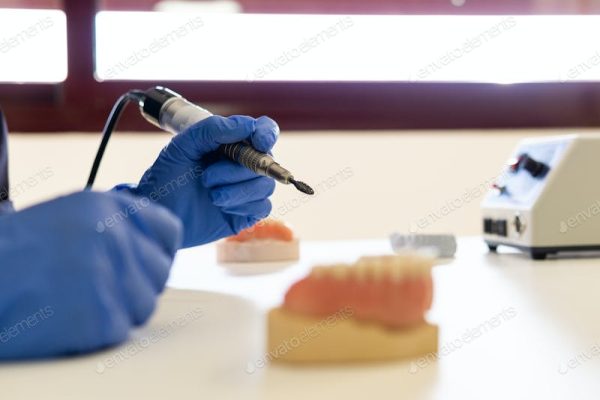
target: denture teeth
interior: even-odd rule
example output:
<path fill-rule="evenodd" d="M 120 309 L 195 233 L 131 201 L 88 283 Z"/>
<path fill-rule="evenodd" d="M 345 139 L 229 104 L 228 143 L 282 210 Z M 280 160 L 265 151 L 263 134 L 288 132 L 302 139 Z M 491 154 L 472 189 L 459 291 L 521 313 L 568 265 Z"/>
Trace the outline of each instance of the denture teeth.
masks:
<path fill-rule="evenodd" d="M 368 275 L 367 273 L 367 269 L 363 266 L 359 265 L 357 265 L 351 268 L 352 274 L 352 275 L 357 281 L 362 282 L 366 280 Z"/>
<path fill-rule="evenodd" d="M 355 265 L 360 265 L 373 267 L 374 268 L 382 264 L 381 261 L 381 257 L 379 256 L 363 256 L 357 261 Z"/>
<path fill-rule="evenodd" d="M 344 264 L 339 264 L 331 267 L 331 272 L 334 278 L 342 280 L 347 278 L 350 267 Z"/>
<path fill-rule="evenodd" d="M 386 262 L 384 258 L 380 256 L 365 256 L 358 260 L 356 264 L 355 268 L 361 269 L 363 274 L 368 277 L 374 280 L 381 280 L 385 275 L 387 271 Z"/>
<path fill-rule="evenodd" d="M 327 275 L 329 267 L 320 266 L 316 266 L 314 267 L 313 267 L 310 273 L 310 275 L 318 279 L 323 278 Z"/>
<path fill-rule="evenodd" d="M 429 274 L 432 266 L 433 266 L 433 259 L 421 255 L 413 252 L 408 252 L 402 254 L 381 256 L 377 257 L 364 257 L 360 262 L 375 264 L 379 268 L 383 268 L 387 274 L 391 276 L 394 279 L 401 279 L 407 276 L 421 276 L 424 274 Z"/>
<path fill-rule="evenodd" d="M 375 281 L 379 281 L 387 277 L 394 281 L 399 281 L 407 277 L 417 277 L 429 274 L 433 265 L 433 259 L 413 252 L 407 252 L 402 254 L 379 256 L 367 256 L 361 257 L 354 265 L 342 264 L 337 264 L 330 266 L 316 266 L 312 268 L 310 275 L 316 278 L 330 277 L 339 280 L 343 280 L 351 278 L 358 280 L 360 282 L 370 279 Z"/>
<path fill-rule="evenodd" d="M 394 277 L 396 274 L 396 264 L 393 259 L 387 257 L 383 259 L 383 271 L 385 276 L 390 279 L 394 279 Z"/>
<path fill-rule="evenodd" d="M 390 276 L 393 281 L 400 281 L 406 274 L 405 266 L 400 263 L 393 263 L 389 265 L 389 272 Z"/>
<path fill-rule="evenodd" d="M 374 264 L 373 266 L 370 262 L 367 262 L 363 261 L 355 266 L 354 268 L 356 268 L 360 270 L 360 274 L 366 279 L 372 279 L 375 274 L 374 270 L 375 270 Z"/>
<path fill-rule="evenodd" d="M 413 255 L 411 258 L 411 262 L 412 274 L 417 276 L 421 276 L 430 274 L 431 269 L 433 265 L 433 258 L 426 257 L 419 255 Z"/>
<path fill-rule="evenodd" d="M 385 260 L 380 259 L 375 261 L 374 262 L 374 266 L 373 270 L 374 274 L 373 276 L 376 281 L 382 280 L 385 276 L 386 272 L 386 265 L 384 261 Z"/>
<path fill-rule="evenodd" d="M 419 264 L 420 271 L 422 274 L 427 273 L 425 274 L 430 274 L 432 269 L 434 265 L 434 259 L 430 257 L 420 257 L 419 260 Z"/>
<path fill-rule="evenodd" d="M 407 277 L 411 277 L 415 274 L 414 263 L 412 256 L 408 254 L 403 254 L 405 255 L 398 255 L 396 258 L 395 262 L 399 267 L 402 270 L 403 276 Z"/>

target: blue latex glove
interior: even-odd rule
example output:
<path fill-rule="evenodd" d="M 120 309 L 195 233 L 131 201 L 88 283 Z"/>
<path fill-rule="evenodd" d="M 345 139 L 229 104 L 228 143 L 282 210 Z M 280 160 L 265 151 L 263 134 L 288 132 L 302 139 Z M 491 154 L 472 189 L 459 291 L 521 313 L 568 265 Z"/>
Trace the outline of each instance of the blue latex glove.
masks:
<path fill-rule="evenodd" d="M 123 193 L 106 193 L 82 192 L 58 199 L 18 212 L 0 216 L 0 359 L 47 357 L 86 352 L 116 344 L 126 339 L 131 328 L 144 323 L 153 311 L 158 293 L 163 290 L 175 252 L 181 241 L 181 222 L 167 210 Z"/>
<path fill-rule="evenodd" d="M 212 116 L 196 124 L 173 138 L 152 166 L 146 171 L 137 187 L 131 190 L 137 195 L 148 198 L 166 207 L 179 217 L 184 225 L 183 247 L 189 247 L 206 243 L 235 234 L 269 215 L 272 206 L 268 198 L 275 189 L 274 179 L 260 176 L 235 162 L 216 156 L 214 152 L 221 144 L 232 143 L 248 139 L 256 149 L 262 152 L 270 152 L 278 137 L 279 129 L 276 123 L 268 117 L 253 118 L 245 116 L 233 116 L 228 118 L 217 116 Z"/>

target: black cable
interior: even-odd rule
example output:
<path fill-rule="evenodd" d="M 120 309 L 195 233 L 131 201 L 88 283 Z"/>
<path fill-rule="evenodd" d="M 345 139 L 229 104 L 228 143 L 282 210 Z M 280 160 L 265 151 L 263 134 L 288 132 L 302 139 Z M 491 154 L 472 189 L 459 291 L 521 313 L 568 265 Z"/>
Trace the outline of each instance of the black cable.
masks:
<path fill-rule="evenodd" d="M 8 139 L 7 137 L 8 133 L 7 124 L 3 113 L 0 108 L 0 202 L 9 200 L 9 188 L 8 165 Z"/>
<path fill-rule="evenodd" d="M 113 131 L 121 116 L 126 106 L 132 101 L 139 101 L 143 100 L 145 95 L 143 91 L 137 90 L 131 90 L 119 98 L 113 107 L 106 122 L 102 135 L 101 143 L 98 149 L 85 189 L 90 190 L 94 184 L 98 170 L 109 140 Z"/>

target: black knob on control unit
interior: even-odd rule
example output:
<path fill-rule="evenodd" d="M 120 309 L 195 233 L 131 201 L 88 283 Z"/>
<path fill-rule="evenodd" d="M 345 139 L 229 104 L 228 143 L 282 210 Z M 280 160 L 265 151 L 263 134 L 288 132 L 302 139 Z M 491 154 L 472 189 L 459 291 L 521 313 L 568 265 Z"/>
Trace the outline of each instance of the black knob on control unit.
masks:
<path fill-rule="evenodd" d="M 547 165 L 542 162 L 537 161 L 529 156 L 525 154 L 522 162 L 524 170 L 526 170 L 534 177 L 542 177 L 548 172 L 549 168 Z"/>
<path fill-rule="evenodd" d="M 534 177 L 542 177 L 549 171 L 549 167 L 545 164 L 543 162 L 537 161 L 531 157 L 527 154 L 521 154 L 516 161 L 510 164 L 510 170 L 513 172 L 517 172 L 521 167 L 527 171 Z"/>

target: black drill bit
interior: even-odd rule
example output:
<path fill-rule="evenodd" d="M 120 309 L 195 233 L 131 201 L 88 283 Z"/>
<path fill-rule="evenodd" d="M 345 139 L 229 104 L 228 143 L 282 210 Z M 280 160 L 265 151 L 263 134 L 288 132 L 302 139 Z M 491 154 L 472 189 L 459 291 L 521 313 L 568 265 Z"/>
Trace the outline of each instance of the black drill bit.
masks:
<path fill-rule="evenodd" d="M 288 181 L 292 184 L 300 191 L 306 194 L 310 195 L 314 195 L 314 190 L 307 184 L 303 182 L 295 180 L 294 178 L 290 178 Z"/>

